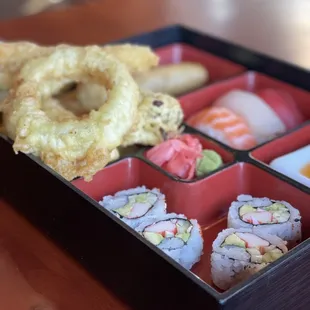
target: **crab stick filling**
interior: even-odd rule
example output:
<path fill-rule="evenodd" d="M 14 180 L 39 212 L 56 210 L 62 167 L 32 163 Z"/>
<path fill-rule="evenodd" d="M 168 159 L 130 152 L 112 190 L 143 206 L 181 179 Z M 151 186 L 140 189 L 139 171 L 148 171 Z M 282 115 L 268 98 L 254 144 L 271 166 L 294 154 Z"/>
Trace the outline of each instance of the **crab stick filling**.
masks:
<path fill-rule="evenodd" d="M 284 254 L 276 245 L 272 245 L 267 241 L 251 233 L 240 233 L 236 232 L 236 233 L 230 235 L 226 238 L 221 247 L 237 247 L 245 249 L 249 256 L 249 262 L 259 264 L 266 263 L 270 263 L 278 259 Z"/>
<path fill-rule="evenodd" d="M 270 224 L 283 223 L 288 221 L 290 217 L 290 212 L 288 208 L 284 205 L 280 203 L 273 203 L 272 205 L 265 207 L 254 207 L 250 205 L 244 205 L 239 208 L 239 215 L 242 221 L 253 225 Z"/>
<path fill-rule="evenodd" d="M 146 227 L 142 233 L 145 239 L 146 239 L 152 243 L 156 246 L 160 244 L 166 248 L 175 249 L 181 247 L 185 245 L 189 239 L 193 225 L 188 220 L 184 219 L 169 219 L 167 220 L 159 221 L 152 224 Z"/>
<path fill-rule="evenodd" d="M 156 202 L 158 198 L 155 194 L 150 192 L 145 192 L 147 193 L 136 194 L 128 196 L 128 202 L 124 206 L 114 209 L 113 212 L 117 213 L 119 216 L 130 219 L 134 219 L 139 218 L 143 216 L 153 207 Z"/>

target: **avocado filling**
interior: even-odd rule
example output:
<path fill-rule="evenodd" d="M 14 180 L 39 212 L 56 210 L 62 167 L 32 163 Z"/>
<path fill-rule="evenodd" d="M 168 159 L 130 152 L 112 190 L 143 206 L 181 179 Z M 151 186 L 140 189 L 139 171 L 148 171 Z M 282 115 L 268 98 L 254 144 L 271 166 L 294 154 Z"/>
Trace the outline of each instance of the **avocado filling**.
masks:
<path fill-rule="evenodd" d="M 142 233 L 143 236 L 150 242 L 157 246 L 157 245 L 162 244 L 166 242 L 168 247 L 178 248 L 186 244 L 190 237 L 191 231 L 193 226 L 188 220 L 182 219 L 169 219 L 154 223 L 146 227 Z"/>
<path fill-rule="evenodd" d="M 122 207 L 114 209 L 113 212 L 117 213 L 120 216 L 125 218 L 132 219 L 138 218 L 143 216 L 153 207 L 156 202 L 158 198 L 154 193 L 150 192 L 145 192 L 147 193 L 136 194 L 128 196 L 128 202 Z"/>
<path fill-rule="evenodd" d="M 250 205 L 244 205 L 239 208 L 239 215 L 242 220 L 247 223 L 254 225 L 266 224 L 270 224 L 283 223 L 288 221 L 290 217 L 290 212 L 288 208 L 284 205 L 280 203 L 276 202 L 266 207 L 254 207 Z"/>
<path fill-rule="evenodd" d="M 249 233 L 235 233 L 228 236 L 224 241 L 220 247 L 239 247 L 245 249 L 250 256 L 249 260 L 252 263 L 260 264 L 273 262 L 282 256 L 283 252 L 278 248 L 274 245 L 272 245 L 267 241 L 253 234 Z"/>

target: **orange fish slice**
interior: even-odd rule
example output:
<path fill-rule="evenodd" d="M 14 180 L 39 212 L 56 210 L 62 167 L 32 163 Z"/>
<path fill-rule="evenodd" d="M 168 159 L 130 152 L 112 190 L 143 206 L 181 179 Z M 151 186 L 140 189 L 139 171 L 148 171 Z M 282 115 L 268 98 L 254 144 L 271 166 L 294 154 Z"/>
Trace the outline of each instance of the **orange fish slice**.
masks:
<path fill-rule="evenodd" d="M 220 141 L 225 144 L 237 149 L 249 149 L 253 147 L 257 144 L 256 140 L 252 134 L 246 122 L 240 117 L 231 111 L 225 108 L 221 107 L 212 107 L 204 109 L 188 119 L 187 124 L 208 135 L 215 139 Z"/>

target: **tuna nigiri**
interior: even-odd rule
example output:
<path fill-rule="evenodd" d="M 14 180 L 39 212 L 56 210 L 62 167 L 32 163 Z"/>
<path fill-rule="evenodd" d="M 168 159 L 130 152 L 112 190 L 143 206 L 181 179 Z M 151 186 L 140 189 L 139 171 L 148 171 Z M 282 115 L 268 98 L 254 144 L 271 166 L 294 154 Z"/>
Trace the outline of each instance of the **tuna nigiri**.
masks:
<path fill-rule="evenodd" d="M 301 124 L 304 120 L 302 113 L 300 112 L 294 99 L 290 94 L 282 90 L 276 89 L 272 89 L 269 88 L 265 89 L 261 89 L 255 93 L 268 104 L 281 119 L 285 125 L 287 130 L 292 129 Z"/>
<path fill-rule="evenodd" d="M 220 141 L 225 144 L 237 149 L 249 149 L 257 145 L 256 140 L 253 135 L 247 123 L 239 116 L 233 112 L 226 108 L 222 107 L 209 107 L 204 109 L 188 119 L 187 124 L 216 139 Z"/>

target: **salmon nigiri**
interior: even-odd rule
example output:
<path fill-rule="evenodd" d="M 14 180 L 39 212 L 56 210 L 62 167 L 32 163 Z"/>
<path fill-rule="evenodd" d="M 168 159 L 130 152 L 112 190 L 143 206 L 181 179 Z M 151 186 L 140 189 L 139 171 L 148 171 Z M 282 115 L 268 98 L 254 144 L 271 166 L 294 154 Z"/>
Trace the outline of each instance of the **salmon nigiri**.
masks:
<path fill-rule="evenodd" d="M 237 149 L 249 149 L 257 145 L 256 139 L 254 137 L 247 123 L 241 117 L 237 115 L 233 112 L 225 108 L 221 107 L 208 107 L 199 112 L 191 117 L 187 120 L 187 124 L 193 127 L 207 135 L 216 139 L 225 144 Z"/>

